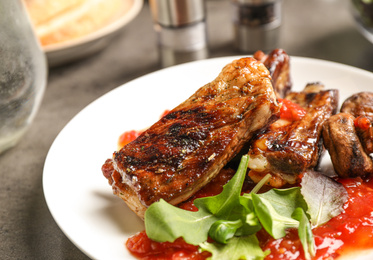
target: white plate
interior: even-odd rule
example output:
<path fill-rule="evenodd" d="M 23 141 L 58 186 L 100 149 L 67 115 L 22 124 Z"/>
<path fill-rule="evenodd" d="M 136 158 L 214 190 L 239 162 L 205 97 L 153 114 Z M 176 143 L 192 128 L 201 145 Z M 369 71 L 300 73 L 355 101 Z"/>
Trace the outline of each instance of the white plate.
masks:
<path fill-rule="evenodd" d="M 125 130 L 140 129 L 144 128 L 156 122 L 165 109 L 171 109 L 191 95 L 199 87 L 213 80 L 225 65 L 238 57 L 226 57 L 189 63 L 162 70 L 142 77 L 117 88 L 98 99 L 84 109 L 68 123 L 58 136 L 51 147 L 46 160 L 44 169 L 43 184 L 46 201 L 52 215 L 59 226 L 69 239 L 86 254 L 95 259 L 133 259 L 126 249 L 124 243 L 128 237 L 144 229 L 143 223 L 135 214 L 131 212 L 123 201 L 112 194 L 112 190 L 101 172 L 101 167 L 105 160 L 110 157 L 116 148 L 118 138 Z M 353 67 L 314 59 L 291 57 L 291 70 L 294 90 L 302 90 L 307 83 L 319 81 L 325 84 L 327 88 L 336 88 L 340 90 L 340 101 L 354 93 L 365 90 L 370 90 L 373 86 L 373 74 Z"/>
<path fill-rule="evenodd" d="M 112 39 L 119 31 L 136 17 L 140 11 L 143 5 L 143 0 L 132 0 L 129 9 L 123 9 L 122 14 L 110 24 L 90 34 L 65 42 L 44 46 L 43 49 L 47 57 L 49 66 L 51 67 L 64 64 L 73 61 L 86 57 L 95 53 L 107 46 Z"/>

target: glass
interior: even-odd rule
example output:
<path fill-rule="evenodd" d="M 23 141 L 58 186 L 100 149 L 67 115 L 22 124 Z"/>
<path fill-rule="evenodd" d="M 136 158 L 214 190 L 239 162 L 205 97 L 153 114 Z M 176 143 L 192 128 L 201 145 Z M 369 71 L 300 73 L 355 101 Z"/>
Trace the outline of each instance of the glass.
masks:
<path fill-rule="evenodd" d="M 40 105 L 46 84 L 47 70 L 46 59 L 38 40 L 35 35 L 25 7 L 22 0 L 0 0 L 0 154 L 18 143 L 32 121 Z"/>

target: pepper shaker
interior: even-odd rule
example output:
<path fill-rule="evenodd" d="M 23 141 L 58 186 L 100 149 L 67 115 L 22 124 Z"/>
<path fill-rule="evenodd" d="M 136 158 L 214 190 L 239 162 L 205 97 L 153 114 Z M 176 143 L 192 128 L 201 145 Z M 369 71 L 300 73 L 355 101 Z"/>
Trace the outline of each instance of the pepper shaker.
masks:
<path fill-rule="evenodd" d="M 208 58 L 208 54 L 206 22 L 205 18 L 206 14 L 204 0 L 149 0 L 150 5 L 154 21 L 154 28 L 157 34 L 158 40 L 158 44 L 162 66 L 166 67 L 186 62 Z"/>
<path fill-rule="evenodd" d="M 258 50 L 267 51 L 278 48 L 281 20 L 282 4 L 282 0 L 231 0 L 233 8 L 233 19 L 235 39 L 235 47 L 241 52 L 254 52 Z"/>

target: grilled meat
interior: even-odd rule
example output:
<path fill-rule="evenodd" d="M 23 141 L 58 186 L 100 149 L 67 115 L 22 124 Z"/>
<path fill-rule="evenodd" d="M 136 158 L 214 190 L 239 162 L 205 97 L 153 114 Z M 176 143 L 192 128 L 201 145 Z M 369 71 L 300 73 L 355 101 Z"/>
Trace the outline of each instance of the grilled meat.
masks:
<path fill-rule="evenodd" d="M 373 128 L 372 123 L 368 118 L 363 116 L 358 116 L 360 117 L 355 118 L 354 124 L 356 132 L 362 145 L 365 152 L 367 154 L 371 157 L 373 153 Z"/>
<path fill-rule="evenodd" d="M 373 121 L 373 93 L 369 92 L 362 92 L 355 94 L 350 97 L 344 101 L 341 107 L 340 111 L 344 113 L 348 113 L 353 115 L 354 117 L 363 116 L 367 117 L 372 123 Z"/>
<path fill-rule="evenodd" d="M 293 92 L 287 95 L 285 98 L 300 106 L 307 112 L 302 119 L 294 121 L 280 119 L 273 123 L 264 133 L 259 135 L 252 144 L 249 153 L 250 157 L 249 166 L 250 170 L 249 175 L 254 182 L 258 182 L 269 172 L 272 176 L 268 183 L 274 187 L 280 187 L 286 184 L 293 184 L 299 181 L 299 174 L 308 170 L 312 170 L 318 165 L 321 154 L 323 150 L 321 138 L 322 125 L 324 121 L 336 112 L 338 103 L 338 90 L 324 90 L 321 84 L 316 83 L 312 84 L 308 84 L 302 92 Z"/>
<path fill-rule="evenodd" d="M 358 121 L 355 125 L 355 129 L 360 141 L 363 146 L 364 150 L 368 154 L 373 153 L 373 128 L 371 124 L 373 121 L 373 92 L 361 92 L 356 94 L 355 94 L 345 100 L 341 107 L 341 113 L 347 113 L 352 114 Z"/>
<path fill-rule="evenodd" d="M 371 122 L 373 122 L 373 93 L 367 92 L 361 92 L 353 95 L 344 101 L 341 107 L 341 113 L 332 117 L 325 123 L 323 131 L 324 144 L 330 154 L 335 172 L 342 178 L 359 176 L 364 177 L 373 174 L 373 164 L 371 156 L 373 152 L 373 128 Z"/>
<path fill-rule="evenodd" d="M 292 85 L 290 73 L 290 58 L 284 50 L 280 49 L 275 49 L 267 55 L 261 51 L 257 51 L 253 56 L 257 60 L 262 62 L 268 69 L 272 78 L 272 84 L 276 94 L 278 98 L 283 98 L 290 92 Z"/>
<path fill-rule="evenodd" d="M 329 118 L 323 125 L 323 134 L 324 144 L 328 151 L 329 151 L 335 172 L 342 178 L 364 176 L 373 173 L 373 163 L 370 157 L 366 153 L 356 131 L 354 122 L 356 118 L 352 115 L 347 113 L 340 113 Z"/>
<path fill-rule="evenodd" d="M 216 176 L 226 163 L 238 153 L 243 146 L 259 130 L 267 126 L 276 119 L 280 109 L 273 90 L 269 73 L 263 64 L 252 58 L 243 58 L 226 65 L 216 79 L 202 87 L 194 94 L 145 131 L 135 140 L 125 146 L 119 151 L 114 153 L 113 158 L 106 161 L 102 168 L 103 174 L 108 180 L 115 194 L 122 198 L 134 212 L 143 217 L 146 208 L 154 202 L 163 199 L 174 205 L 181 203 L 190 197 Z"/>

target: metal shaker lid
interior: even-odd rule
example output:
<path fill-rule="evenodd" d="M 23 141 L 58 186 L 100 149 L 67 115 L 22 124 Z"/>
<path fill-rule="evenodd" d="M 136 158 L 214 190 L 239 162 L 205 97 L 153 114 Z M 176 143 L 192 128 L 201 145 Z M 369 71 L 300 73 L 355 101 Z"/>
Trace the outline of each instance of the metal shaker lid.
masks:
<path fill-rule="evenodd" d="M 204 0 L 149 0 L 153 17 L 156 22 L 164 26 L 174 27 L 186 25 L 192 23 L 201 21 L 205 19 L 205 5 Z"/>
<path fill-rule="evenodd" d="M 234 3 L 240 4 L 255 5 L 261 5 L 265 4 L 272 3 L 276 2 L 278 0 L 230 0 Z"/>

